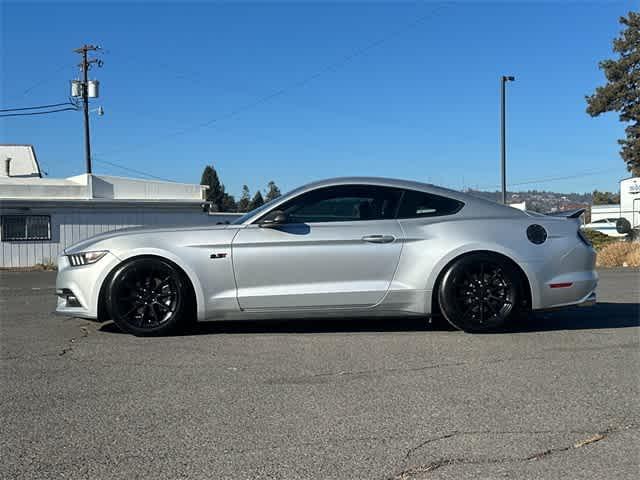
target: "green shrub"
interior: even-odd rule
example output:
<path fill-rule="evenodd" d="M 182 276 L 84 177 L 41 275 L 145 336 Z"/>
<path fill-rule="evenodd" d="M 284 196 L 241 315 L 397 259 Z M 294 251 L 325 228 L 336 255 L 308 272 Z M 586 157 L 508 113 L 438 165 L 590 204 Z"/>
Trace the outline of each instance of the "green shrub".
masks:
<path fill-rule="evenodd" d="M 590 229 L 583 229 L 582 231 L 589 240 L 593 245 L 596 250 L 600 250 L 604 246 L 614 242 L 620 241 L 621 237 L 612 237 L 598 231 Z"/>

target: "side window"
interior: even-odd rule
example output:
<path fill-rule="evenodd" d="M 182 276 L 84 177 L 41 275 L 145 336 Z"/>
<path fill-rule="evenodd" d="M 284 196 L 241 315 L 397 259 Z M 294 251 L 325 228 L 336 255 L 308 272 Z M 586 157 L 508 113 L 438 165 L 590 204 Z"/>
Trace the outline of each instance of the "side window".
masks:
<path fill-rule="evenodd" d="M 398 218 L 415 218 L 450 215 L 456 213 L 464 206 L 464 203 L 456 200 L 428 193 L 410 190 L 405 190 L 398 214 Z"/>
<path fill-rule="evenodd" d="M 310 223 L 391 219 L 395 217 L 402 191 L 394 188 L 362 185 L 345 185 L 319 189 L 302 195 L 281 206 L 281 209 L 288 215 L 288 223 Z"/>

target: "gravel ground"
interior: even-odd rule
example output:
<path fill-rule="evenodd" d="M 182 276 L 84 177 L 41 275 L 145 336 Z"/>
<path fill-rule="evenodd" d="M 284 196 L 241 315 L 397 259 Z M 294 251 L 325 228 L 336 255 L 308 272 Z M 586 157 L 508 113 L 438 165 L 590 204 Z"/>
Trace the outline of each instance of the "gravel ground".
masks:
<path fill-rule="evenodd" d="M 470 335 L 455 331 L 430 329 L 423 321 L 400 319 L 354 320 L 346 319 L 208 323 L 189 335 L 147 339 L 121 334 L 113 324 L 52 316 L 55 272 L 0 273 L 1 436 L 0 477 L 4 479 L 120 479 L 145 478 L 332 479 L 599 478 L 636 479 L 640 473 L 640 271 L 632 269 L 602 270 L 598 306 L 540 314 L 506 334 Z"/>

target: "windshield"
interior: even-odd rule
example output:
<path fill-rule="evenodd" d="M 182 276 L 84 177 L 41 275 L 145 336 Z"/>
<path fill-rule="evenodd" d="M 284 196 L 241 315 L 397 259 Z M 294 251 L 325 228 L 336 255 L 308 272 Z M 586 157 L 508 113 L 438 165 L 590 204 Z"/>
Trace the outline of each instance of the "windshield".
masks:
<path fill-rule="evenodd" d="M 284 195 L 271 200 L 270 201 L 255 209 L 250 211 L 239 217 L 234 220 L 231 224 L 241 224 L 245 222 L 252 217 L 262 212 L 266 211 L 270 208 L 276 203 L 282 200 L 286 197 L 292 197 L 300 191 L 305 189 L 307 186 L 301 186 L 291 191 Z"/>
<path fill-rule="evenodd" d="M 259 207 L 246 213 L 243 215 L 235 219 L 231 224 L 241 224 L 253 216 L 261 212 L 266 210 L 272 206 L 277 201 L 281 199 L 281 197 L 276 197 L 278 198 L 273 199 Z"/>

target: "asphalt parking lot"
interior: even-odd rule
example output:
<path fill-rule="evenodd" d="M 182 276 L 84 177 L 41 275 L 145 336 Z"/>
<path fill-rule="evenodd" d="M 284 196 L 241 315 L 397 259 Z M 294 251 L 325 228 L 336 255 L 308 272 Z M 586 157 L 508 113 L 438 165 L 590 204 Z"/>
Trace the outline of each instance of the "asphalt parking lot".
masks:
<path fill-rule="evenodd" d="M 188 335 L 146 339 L 120 334 L 114 325 L 54 316 L 54 272 L 0 273 L 1 423 L 0 477 L 4 479 L 261 478 L 267 479 L 560 478 L 636 478 L 640 472 L 640 274 L 638 270 L 602 270 L 597 307 L 538 314 L 509 333 L 482 335 L 432 329 L 419 320 L 313 320 L 208 323 Z"/>

